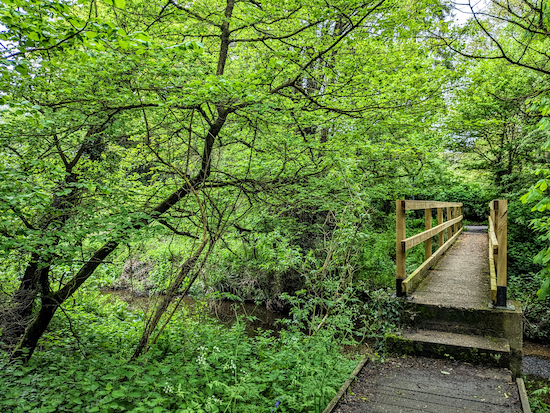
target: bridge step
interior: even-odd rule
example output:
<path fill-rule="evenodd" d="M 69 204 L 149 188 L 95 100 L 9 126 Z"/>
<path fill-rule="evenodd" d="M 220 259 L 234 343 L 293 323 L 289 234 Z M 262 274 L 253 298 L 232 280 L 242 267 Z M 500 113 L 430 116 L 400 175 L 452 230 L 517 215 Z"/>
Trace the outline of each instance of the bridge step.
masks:
<path fill-rule="evenodd" d="M 509 368 L 511 359 L 511 349 L 507 339 L 464 334 L 442 331 L 415 329 L 406 329 L 401 332 L 401 336 L 390 335 L 387 339 L 389 351 L 401 354 L 429 356 L 429 357 L 454 359 L 472 363 L 498 367 Z"/>
<path fill-rule="evenodd" d="M 521 322 L 522 318 L 521 307 L 519 303 L 511 302 L 511 307 L 508 309 L 499 309 L 489 308 L 488 305 L 484 308 L 471 308 L 449 307 L 424 303 L 413 302 L 406 305 L 407 310 L 408 320 L 403 320 L 405 324 L 421 329 L 445 331 L 464 334 L 482 335 L 496 337 L 508 337 L 508 331 L 512 326 L 517 327 L 517 332 L 521 334 L 522 328 Z M 512 306 L 516 304 L 518 308 Z"/>

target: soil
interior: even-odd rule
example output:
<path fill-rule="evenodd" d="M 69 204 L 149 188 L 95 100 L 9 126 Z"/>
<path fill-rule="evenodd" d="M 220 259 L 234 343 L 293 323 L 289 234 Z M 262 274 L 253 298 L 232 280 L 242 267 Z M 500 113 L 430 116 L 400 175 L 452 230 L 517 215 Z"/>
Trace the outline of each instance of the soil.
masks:
<path fill-rule="evenodd" d="M 333 411 L 335 413 L 383 413 L 429 412 L 438 413 L 468 412 L 491 413 L 513 413 L 522 412 L 516 385 L 509 371 L 481 366 L 473 366 L 467 363 L 450 360 L 442 360 L 420 357 L 402 359 L 398 358 L 387 359 L 385 363 L 371 362 L 364 366 L 355 382 Z"/>

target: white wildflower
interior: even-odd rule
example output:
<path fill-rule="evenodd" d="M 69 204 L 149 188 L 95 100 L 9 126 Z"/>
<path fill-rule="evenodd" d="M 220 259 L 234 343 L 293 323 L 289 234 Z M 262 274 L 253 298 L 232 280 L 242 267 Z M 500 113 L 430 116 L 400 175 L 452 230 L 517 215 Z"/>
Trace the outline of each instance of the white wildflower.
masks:
<path fill-rule="evenodd" d="M 202 354 L 198 356 L 196 360 L 197 362 L 197 364 L 205 366 L 207 365 L 206 357 Z"/>

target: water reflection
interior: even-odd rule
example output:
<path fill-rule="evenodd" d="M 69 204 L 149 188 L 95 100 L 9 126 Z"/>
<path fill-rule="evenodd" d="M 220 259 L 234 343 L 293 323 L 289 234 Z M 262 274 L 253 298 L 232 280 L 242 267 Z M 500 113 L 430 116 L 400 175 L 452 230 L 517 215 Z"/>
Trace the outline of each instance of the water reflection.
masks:
<path fill-rule="evenodd" d="M 220 323 L 226 326 L 231 326 L 235 321 L 237 317 L 246 316 L 247 326 L 246 330 L 251 333 L 259 328 L 263 330 L 276 330 L 279 328 L 276 322 L 286 316 L 283 314 L 270 311 L 264 306 L 251 303 L 244 303 L 232 301 L 213 301 L 206 303 L 198 302 L 194 299 L 188 296 L 178 296 L 174 299 L 179 301 L 179 308 L 185 310 L 185 312 L 191 316 L 197 316 L 204 315 L 204 311 Z M 130 290 L 104 290 L 101 294 L 116 297 L 128 303 L 130 310 L 142 311 L 146 314 L 153 310 L 164 297 L 160 296 L 147 296 L 137 295 Z"/>

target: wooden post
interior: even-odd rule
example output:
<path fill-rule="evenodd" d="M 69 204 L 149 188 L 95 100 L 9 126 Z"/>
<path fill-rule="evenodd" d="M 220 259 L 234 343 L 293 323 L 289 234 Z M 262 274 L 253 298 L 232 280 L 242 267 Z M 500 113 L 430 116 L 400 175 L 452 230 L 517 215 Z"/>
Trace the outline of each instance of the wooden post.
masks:
<path fill-rule="evenodd" d="M 441 208 L 437 208 L 437 215 L 438 225 L 444 224 L 443 223 L 443 209 Z M 438 248 L 440 248 L 444 243 L 444 234 L 442 230 L 438 235 L 438 244 L 439 242 Z"/>
<path fill-rule="evenodd" d="M 454 207 L 454 216 L 455 218 L 459 216 L 460 216 L 460 211 L 459 207 Z M 454 231 L 455 235 L 457 233 L 459 228 L 458 227 L 459 223 L 455 223 L 454 226 Z"/>
<path fill-rule="evenodd" d="M 432 227 L 432 209 L 425 209 L 425 230 L 431 229 Z M 427 239 L 424 244 L 425 248 L 425 260 L 426 260 L 431 257 L 432 253 L 432 238 Z"/>
<path fill-rule="evenodd" d="M 448 221 L 452 219 L 452 216 L 451 207 L 447 207 L 447 212 L 446 221 Z M 446 239 L 450 239 L 452 236 L 452 227 L 449 227 L 447 230 L 447 234 L 448 238 Z"/>
<path fill-rule="evenodd" d="M 497 301 L 496 305 L 500 307 L 507 307 L 507 212 L 508 200 L 497 200 L 495 203 L 495 231 L 499 245 L 498 255 L 496 264 L 497 270 Z"/>
<path fill-rule="evenodd" d="M 397 200 L 396 205 L 396 295 L 401 298 L 404 294 L 402 288 L 402 283 L 406 276 L 406 251 L 402 247 L 401 243 L 406 237 L 405 208 L 405 201 Z"/>

